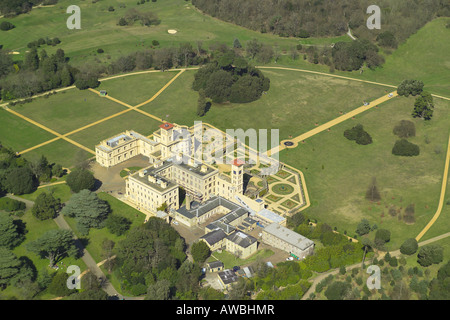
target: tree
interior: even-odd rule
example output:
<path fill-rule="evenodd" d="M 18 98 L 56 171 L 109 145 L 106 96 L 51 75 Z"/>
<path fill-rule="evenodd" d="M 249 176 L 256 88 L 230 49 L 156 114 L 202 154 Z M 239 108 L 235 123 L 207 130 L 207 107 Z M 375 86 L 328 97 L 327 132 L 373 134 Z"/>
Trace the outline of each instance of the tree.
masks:
<path fill-rule="evenodd" d="M 130 227 L 132 223 L 130 220 L 124 217 L 115 214 L 111 214 L 105 221 L 105 225 L 111 233 L 116 235 L 119 236 L 125 233 Z"/>
<path fill-rule="evenodd" d="M 170 281 L 166 279 L 163 279 L 158 281 L 154 284 L 149 286 L 148 289 L 147 294 L 145 298 L 147 300 L 168 300 L 170 297 Z"/>
<path fill-rule="evenodd" d="M 328 300 L 344 300 L 351 291 L 351 286 L 348 282 L 338 281 L 337 281 L 330 284 L 327 289 L 324 293 Z"/>
<path fill-rule="evenodd" d="M 403 80 L 401 84 L 398 87 L 397 91 L 398 95 L 407 97 L 411 95 L 415 96 L 419 94 L 423 91 L 424 84 L 422 81 L 418 80 Z"/>
<path fill-rule="evenodd" d="M 389 230 L 385 229 L 379 229 L 376 231 L 375 238 L 375 244 L 378 246 L 382 246 L 386 243 L 390 241 L 391 232 Z"/>
<path fill-rule="evenodd" d="M 4 198 L 0 198 L 0 210 L 3 210 L 7 212 L 15 212 L 20 210 L 24 210 L 26 209 L 26 205 L 24 202 L 17 200 L 5 197 Z"/>
<path fill-rule="evenodd" d="M 358 124 L 352 128 L 344 131 L 344 135 L 347 139 L 351 140 L 355 140 L 356 143 L 362 145 L 372 144 L 372 139 L 370 135 L 364 130 L 362 125 Z"/>
<path fill-rule="evenodd" d="M 396 141 L 392 149 L 392 153 L 393 155 L 402 156 L 417 156 L 420 154 L 420 150 L 419 146 L 410 142 L 405 139 L 401 139 Z"/>
<path fill-rule="evenodd" d="M 249 41 L 248 40 L 246 50 L 252 59 L 256 58 L 255 57 L 260 51 L 262 47 L 262 45 L 257 39 L 253 39 Z"/>
<path fill-rule="evenodd" d="M 95 300 L 99 300 L 97 301 L 104 300 L 108 300 L 108 294 L 104 291 L 100 289 L 90 289 L 86 290 L 82 290 L 84 291 L 74 293 L 69 296 L 69 300 L 91 300 L 89 301 Z"/>
<path fill-rule="evenodd" d="M 33 173 L 28 167 L 18 167 L 10 170 L 6 175 L 5 180 L 3 185 L 8 192 L 19 195 L 24 194 L 32 193 L 36 186 Z"/>
<path fill-rule="evenodd" d="M 287 223 L 291 228 L 295 228 L 300 225 L 308 221 L 304 213 L 302 212 L 298 212 L 293 215 L 287 218 Z"/>
<path fill-rule="evenodd" d="M 450 262 L 448 262 L 442 266 L 441 266 L 437 273 L 437 277 L 432 280 L 429 285 L 430 289 L 429 296 L 429 300 L 450 300 L 450 288 L 448 284 L 450 276 Z"/>
<path fill-rule="evenodd" d="M 428 92 L 424 91 L 420 93 L 420 94 L 416 99 L 414 105 L 414 109 L 412 115 L 412 116 L 416 118 L 417 117 L 422 118 L 425 120 L 429 120 L 432 118 L 434 106 L 433 98 L 431 94 Z"/>
<path fill-rule="evenodd" d="M 67 177 L 66 183 L 70 188 L 73 192 L 77 193 L 85 189 L 89 190 L 93 190 L 95 185 L 95 179 L 92 173 L 89 171 L 85 169 L 77 168 L 72 171 Z"/>
<path fill-rule="evenodd" d="M 64 171 L 63 167 L 59 164 L 55 164 L 52 168 L 52 175 L 55 177 L 59 178 L 63 176 L 65 171 Z"/>
<path fill-rule="evenodd" d="M 437 264 L 443 261 L 443 249 L 440 245 L 428 245 L 420 248 L 417 256 L 418 258 L 417 262 L 423 267 L 427 267 L 433 264 Z"/>
<path fill-rule="evenodd" d="M 37 70 L 39 67 L 39 57 L 36 48 L 32 48 L 28 53 L 26 53 L 24 60 L 24 68 L 28 70 L 33 71 Z"/>
<path fill-rule="evenodd" d="M 17 246 L 24 240 L 24 236 L 23 232 L 20 228 L 18 221 L 14 220 L 9 214 L 0 212 L 0 246 L 11 249 Z"/>
<path fill-rule="evenodd" d="M 42 220 L 52 219 L 55 218 L 61 206 L 60 199 L 55 199 L 52 194 L 46 192 L 42 192 L 36 199 L 34 205 L 32 209 L 32 213 L 37 219 Z"/>
<path fill-rule="evenodd" d="M 61 86 L 66 87 L 72 85 L 74 81 L 73 79 L 73 75 L 72 74 L 67 66 L 66 66 L 62 69 L 61 74 Z"/>
<path fill-rule="evenodd" d="M 242 46 L 239 40 L 240 39 L 235 38 L 233 42 L 233 48 L 238 49 L 242 48 Z"/>
<path fill-rule="evenodd" d="M 76 292 L 76 289 L 69 289 L 67 285 L 67 281 L 69 277 L 69 275 L 65 272 L 57 272 L 53 278 L 52 281 L 48 287 L 48 292 L 49 292 L 59 297 L 64 297 Z"/>
<path fill-rule="evenodd" d="M 231 86 L 233 83 L 232 75 L 224 70 L 218 70 L 211 74 L 206 85 L 205 90 L 206 95 L 211 98 L 213 102 L 220 103 L 227 101 L 230 95 L 231 91 Z"/>
<path fill-rule="evenodd" d="M 206 95 L 204 89 L 200 89 L 199 91 L 199 95 L 197 109 L 197 115 L 201 117 L 202 116 L 204 116 L 206 112 Z"/>
<path fill-rule="evenodd" d="M 390 31 L 384 31 L 378 35 L 376 39 L 379 45 L 383 47 L 394 48 L 394 49 L 397 48 L 398 43 L 396 38 L 394 34 Z"/>
<path fill-rule="evenodd" d="M 16 27 L 11 23 L 7 21 L 4 21 L 0 23 L 0 30 L 5 31 L 11 30 L 12 29 Z"/>
<path fill-rule="evenodd" d="M 371 230 L 370 224 L 368 220 L 364 218 L 363 218 L 357 226 L 356 233 L 361 236 L 369 233 Z"/>
<path fill-rule="evenodd" d="M 45 181 L 46 182 L 50 180 L 52 175 L 52 171 L 50 166 L 46 157 L 42 155 L 41 157 L 29 163 L 29 166 L 33 173 L 35 177 L 41 181 Z"/>
<path fill-rule="evenodd" d="M 209 248 L 207 244 L 203 241 L 197 241 L 192 245 L 191 252 L 194 261 L 200 264 L 204 263 L 211 253 Z"/>
<path fill-rule="evenodd" d="M 90 88 L 95 88 L 99 86 L 100 85 L 100 81 L 98 81 L 98 77 L 99 76 L 94 73 L 88 72 L 80 72 L 76 75 L 75 86 L 80 90 L 84 90 Z"/>
<path fill-rule="evenodd" d="M 20 261 L 14 253 L 3 246 L 0 246 L 0 288 L 4 288 L 10 284 L 18 275 L 20 271 L 21 265 Z"/>
<path fill-rule="evenodd" d="M 77 228 L 83 235 L 87 235 L 90 228 L 97 228 L 101 229 L 105 226 L 105 222 L 110 212 L 110 207 L 107 202 L 98 198 L 97 194 L 85 189 L 73 195 L 61 212 L 65 215 L 75 218 L 77 221 Z"/>
<path fill-rule="evenodd" d="M 417 252 L 418 248 L 418 243 L 416 239 L 414 238 L 408 238 L 410 239 L 406 239 L 400 248 L 400 251 L 402 254 L 411 255 Z"/>
<path fill-rule="evenodd" d="M 74 241 L 73 234 L 71 231 L 63 229 L 54 229 L 46 232 L 38 239 L 28 243 L 26 247 L 30 251 L 38 255 L 42 258 L 49 259 L 49 265 L 52 266 L 56 264 L 60 259 L 68 255 L 75 256 L 77 252 Z"/>

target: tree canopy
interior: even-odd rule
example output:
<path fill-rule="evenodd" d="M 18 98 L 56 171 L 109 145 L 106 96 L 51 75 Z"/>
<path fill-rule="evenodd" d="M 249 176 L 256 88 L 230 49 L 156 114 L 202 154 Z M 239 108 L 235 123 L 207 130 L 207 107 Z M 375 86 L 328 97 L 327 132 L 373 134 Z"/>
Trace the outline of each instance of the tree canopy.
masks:
<path fill-rule="evenodd" d="M 11 249 L 19 245 L 24 239 L 24 235 L 17 221 L 12 218 L 9 214 L 0 212 L 0 246 Z"/>
<path fill-rule="evenodd" d="M 42 192 L 36 199 L 34 205 L 32 209 L 32 213 L 37 219 L 42 220 L 52 219 L 55 218 L 61 206 L 60 199 L 55 199 L 52 194 L 46 192 Z"/>
<path fill-rule="evenodd" d="M 35 253 L 43 258 L 49 259 L 49 262 L 51 266 L 55 265 L 60 259 L 66 256 L 76 256 L 77 252 L 77 248 L 75 246 L 73 235 L 71 231 L 63 229 L 54 229 L 46 232 L 39 238 L 27 244 L 27 249 L 32 252 Z"/>
<path fill-rule="evenodd" d="M 93 190 L 95 185 L 95 179 L 93 175 L 90 171 L 80 168 L 76 168 L 78 169 L 73 170 L 67 177 L 66 181 L 68 186 L 70 187 L 72 191 L 77 193 L 84 189 L 91 190 Z"/>
<path fill-rule="evenodd" d="M 90 228 L 96 228 L 100 229 L 105 226 L 105 222 L 110 212 L 110 207 L 107 202 L 98 198 L 97 194 L 86 189 L 79 191 L 79 193 L 73 194 L 71 198 L 61 212 L 65 215 L 75 218 L 77 221 L 77 229 L 84 235 L 88 234 Z"/>
<path fill-rule="evenodd" d="M 225 48 L 221 48 L 214 53 L 214 60 L 199 69 L 195 76 L 193 84 L 193 89 L 198 91 L 203 89 L 206 96 L 216 103 L 230 102 L 235 103 L 246 103 L 259 99 L 263 91 L 269 91 L 270 82 L 268 78 L 263 75 L 261 71 L 249 65 L 244 58 L 232 50 Z"/>

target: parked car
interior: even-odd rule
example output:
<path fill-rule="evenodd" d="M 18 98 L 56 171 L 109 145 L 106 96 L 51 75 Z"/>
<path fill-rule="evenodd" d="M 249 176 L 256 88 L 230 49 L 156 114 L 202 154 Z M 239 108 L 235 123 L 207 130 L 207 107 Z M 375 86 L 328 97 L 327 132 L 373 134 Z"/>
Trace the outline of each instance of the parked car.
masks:
<path fill-rule="evenodd" d="M 239 269 L 240 271 L 240 267 L 238 266 L 234 266 L 233 269 L 234 272 L 238 271 Z"/>

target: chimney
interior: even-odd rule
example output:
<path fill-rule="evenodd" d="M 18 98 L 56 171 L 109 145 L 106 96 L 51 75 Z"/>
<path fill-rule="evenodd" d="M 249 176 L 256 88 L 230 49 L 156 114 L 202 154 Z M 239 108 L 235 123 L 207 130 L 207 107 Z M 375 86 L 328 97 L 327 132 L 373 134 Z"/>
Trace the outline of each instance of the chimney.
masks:
<path fill-rule="evenodd" d="M 190 195 L 186 195 L 186 209 L 189 210 L 191 209 L 191 202 Z"/>
<path fill-rule="evenodd" d="M 163 181 L 161 181 L 161 188 L 165 189 L 167 186 L 167 182 Z"/>
<path fill-rule="evenodd" d="M 201 168 L 200 172 L 201 171 L 203 173 L 207 172 L 207 166 L 206 165 L 202 165 Z"/>
<path fill-rule="evenodd" d="M 139 175 L 140 177 L 144 177 L 145 175 L 144 171 L 139 171 Z"/>
<path fill-rule="evenodd" d="M 154 176 L 150 175 L 148 177 L 148 181 L 152 183 L 156 183 L 156 178 Z"/>

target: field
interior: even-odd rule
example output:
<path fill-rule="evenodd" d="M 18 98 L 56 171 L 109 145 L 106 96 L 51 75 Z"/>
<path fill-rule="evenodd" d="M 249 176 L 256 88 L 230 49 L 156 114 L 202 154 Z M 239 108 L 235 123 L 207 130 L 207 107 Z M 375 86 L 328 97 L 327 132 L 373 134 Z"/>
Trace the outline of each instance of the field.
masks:
<path fill-rule="evenodd" d="M 7 112 L 0 108 L 0 119 L 1 123 L 0 128 L 0 142 L 4 145 L 9 147 L 16 151 L 25 149 L 53 138 L 53 135 L 46 131 L 35 126 L 34 125 Z"/>
<path fill-rule="evenodd" d="M 149 99 L 170 80 L 175 76 L 177 72 L 163 72 L 157 71 L 150 74 L 135 75 L 128 78 L 121 78 L 113 79 L 102 82 L 100 86 L 95 90 L 106 90 L 109 95 L 133 106 L 143 102 Z"/>
<path fill-rule="evenodd" d="M 284 70 L 263 70 L 264 75 L 270 78 L 271 86 L 267 94 L 262 96 L 259 100 L 245 104 L 213 104 L 205 116 L 200 118 L 196 116 L 198 94 L 191 89 L 194 71 L 186 71 L 151 104 L 142 107 L 142 109 L 166 120 L 181 124 L 191 125 L 197 120 L 209 123 L 224 131 L 228 129 L 279 129 L 280 140 L 287 139 L 289 135 L 295 136 L 312 129 L 318 124 L 322 124 L 339 116 L 341 112 L 347 112 L 361 106 L 364 100 L 370 101 L 385 94 L 391 88 L 318 75 L 312 75 Z M 179 100 L 182 95 L 183 101 L 180 106 Z"/>
<path fill-rule="evenodd" d="M 349 72 L 335 71 L 334 74 L 346 77 L 382 83 L 395 86 L 405 79 L 418 79 L 423 81 L 425 85 L 425 90 L 438 95 L 450 96 L 450 88 L 446 84 L 450 83 L 450 59 L 448 53 L 450 50 L 450 44 L 448 40 L 450 36 L 450 29 L 445 27 L 450 21 L 450 19 L 444 17 L 435 19 L 427 24 L 403 43 L 396 50 L 391 53 L 384 52 L 385 63 L 380 67 L 373 70 L 365 68 L 362 74 L 358 71 Z M 317 65 L 308 62 L 302 59 L 293 60 L 287 55 L 282 55 L 280 59 L 277 63 L 270 63 L 271 66 L 278 66 L 282 65 L 320 72 L 329 73 L 329 66 Z"/>
<path fill-rule="evenodd" d="M 413 97 L 399 97 L 385 103 L 377 109 L 372 109 L 350 121 L 345 122 L 332 128 L 331 132 L 323 132 L 307 140 L 297 148 L 283 150 L 280 156 L 281 160 L 303 171 L 311 200 L 311 207 L 303 211 L 310 217 L 337 227 L 340 232 L 347 231 L 349 235 L 353 235 L 360 220 L 366 218 L 380 228 L 388 228 L 392 233 L 389 249 L 397 249 L 405 238 L 416 236 L 435 213 L 439 197 L 448 139 L 448 120 L 450 116 L 449 102 L 436 99 L 435 115 L 430 122 L 414 119 L 410 115 L 414 101 Z M 416 136 L 408 140 L 420 146 L 420 155 L 416 157 L 396 157 L 391 154 L 392 145 L 399 138 L 392 133 L 394 126 L 402 119 L 414 120 L 416 128 Z M 356 144 L 343 136 L 343 131 L 359 123 L 363 124 L 364 128 L 373 138 L 373 143 L 366 146 Z M 393 205 L 398 209 L 403 209 L 410 204 L 415 204 L 416 224 L 408 225 L 389 215 L 388 208 Z M 382 197 L 380 204 L 365 200 L 365 194 L 374 176 Z"/>
<path fill-rule="evenodd" d="M 61 134 L 65 134 L 81 127 L 89 124 L 115 113 L 125 110 L 126 108 L 107 99 L 102 98 L 87 91 L 81 91 L 77 89 L 66 90 L 46 98 L 41 97 L 32 101 L 34 102 L 14 106 L 12 109 L 29 118 L 40 123 Z"/>
<path fill-rule="evenodd" d="M 231 45 L 236 37 L 243 45 L 253 38 L 276 47 L 281 55 L 278 61 L 259 67 L 271 81 L 270 90 L 258 100 L 247 104 L 213 104 L 204 117 L 196 116 L 198 93 L 191 89 L 196 70 L 184 70 L 166 89 L 160 90 L 177 76 L 176 72 L 156 72 L 122 75 L 103 81 L 96 91 L 106 90 L 109 97 L 100 97 L 95 91 L 72 89 L 10 108 L 26 119 L 0 108 L 0 142 L 32 161 L 44 154 L 50 162 L 72 168 L 76 161 L 93 157 L 96 143 L 126 130 L 135 130 L 144 135 L 150 135 L 162 123 L 158 119 L 190 126 L 200 120 L 221 129 L 279 129 L 279 141 L 298 136 L 388 93 L 404 79 L 420 79 L 432 94 L 450 97 L 450 29 L 445 27 L 450 18 L 438 18 L 430 22 L 391 53 L 384 51 L 385 64 L 375 70 L 330 73 L 329 66 L 311 64 L 300 57 L 293 61 L 288 52 L 295 44 L 327 46 L 338 41 L 350 41 L 349 37 L 299 39 L 263 34 L 242 28 L 205 15 L 194 8 L 189 1 L 175 0 L 148 2 L 138 6 L 134 0 L 81 1 L 82 30 L 69 30 L 66 26 L 66 9 L 73 1 L 61 0 L 54 6 L 34 9 L 28 14 L 9 19 L 17 28 L 1 34 L 3 47 L 20 53 L 15 59 L 23 59 L 28 42 L 47 37 L 59 37 L 62 43 L 54 47 L 42 46 L 50 55 L 59 48 L 63 49 L 75 67 L 92 61 L 106 66 L 120 56 L 143 49 L 153 48 L 152 40 L 160 41 L 159 47 L 171 47 L 186 42 L 206 48 L 218 43 Z M 295 148 L 281 150 L 279 159 L 304 173 L 311 205 L 303 211 L 308 217 L 328 224 L 339 232 L 354 236 L 357 224 L 363 218 L 392 233 L 387 249 L 397 250 L 406 238 L 416 237 L 434 215 L 437 209 L 449 135 L 450 101 L 435 97 L 435 110 L 431 122 L 410 117 L 415 97 L 397 97 L 309 138 Z M 392 147 L 398 138 L 391 131 L 400 120 L 414 121 L 417 136 L 408 139 L 420 147 L 420 155 L 416 157 L 398 157 L 391 154 Z M 25 242 L 13 250 L 17 256 L 27 255 L 39 270 L 47 265 L 47 261 L 27 252 L 24 246 L 48 230 L 58 228 L 53 221 L 36 221 L 29 210 L 22 218 L 28 231 Z M 158 26 L 144 27 L 139 24 L 123 27 L 116 25 L 119 19 L 131 8 L 155 12 L 161 21 Z M 87 249 L 98 263 L 102 260 L 101 243 L 106 238 L 118 242 L 126 236 L 114 236 L 105 228 L 100 230 L 92 230 L 87 238 Z M 450 181 L 448 186 L 441 216 L 421 240 L 426 240 L 449 231 L 450 216 Z M 113 212 L 133 220 L 133 226 L 142 224 L 145 215 L 105 193 L 99 193 L 99 197 L 110 202 Z M 363 146 L 344 138 L 343 131 L 361 123 L 374 140 L 372 144 Z M 44 190 L 51 190 L 65 202 L 72 196 L 67 185 L 57 185 L 41 189 L 22 198 L 33 201 Z M 365 199 L 366 191 L 374 177 L 382 199 L 376 204 Z M 214 255 L 230 267 L 246 262 L 224 252 Z M 415 209 L 415 224 L 407 224 L 400 219 L 405 208 L 412 203 Z M 286 209 L 295 206 L 295 202 L 272 195 L 267 199 L 281 202 Z M 444 246 L 446 260 L 450 253 L 448 239 L 437 242 Z M 64 259 L 66 265 L 74 263 L 86 268 L 82 260 Z M 261 251 L 250 259 L 272 255 L 272 251 Z M 110 274 L 111 281 L 118 291 L 121 287 L 115 275 Z M 267 178 L 271 186 L 276 186 L 281 176 Z M 269 69 L 263 67 L 290 67 L 300 71 Z M 2 295 L 15 295 L 17 289 L 10 287 Z M 68 222 L 75 231 L 77 222 L 67 217 Z M 396 216 L 390 216 L 389 208 L 395 208 Z M 167 29 L 177 29 L 177 34 L 168 34 Z M 278 194 L 288 193 L 285 188 L 278 188 Z M 410 257 L 407 265 L 415 264 Z M 116 11 L 107 11 L 111 5 Z M 100 47 L 105 53 L 96 53 Z"/>
<path fill-rule="evenodd" d="M 255 32 L 204 15 L 193 7 L 190 2 L 174 0 L 151 2 L 138 6 L 135 0 L 105 0 L 94 3 L 90 1 L 76 3 L 81 8 L 81 30 L 69 30 L 65 24 L 70 15 L 66 14 L 66 10 L 74 1 L 61 0 L 53 7 L 48 7 L 32 10 L 30 14 L 22 15 L 9 20 L 17 27 L 1 36 L 4 47 L 21 53 L 20 58 L 25 52 L 27 43 L 37 40 L 42 37 L 57 37 L 63 42 L 58 46 L 62 46 L 74 64 L 83 64 L 87 59 L 91 61 L 95 59 L 102 63 L 108 61 L 108 56 L 113 59 L 141 48 L 152 48 L 152 40 L 158 40 L 161 46 L 176 45 L 183 42 L 189 42 L 196 46 L 197 41 L 201 41 L 205 47 L 218 42 L 224 42 L 231 45 L 236 37 L 243 43 L 254 38 L 266 43 L 277 43 L 285 49 L 300 42 L 296 39 L 283 39 L 277 36 Z M 157 14 L 161 22 L 158 26 L 144 27 L 137 22 L 132 26 L 121 27 L 117 25 L 118 20 L 132 7 L 144 11 L 151 11 Z M 44 47 L 49 53 L 53 53 L 58 47 Z M 171 35 L 166 31 L 170 29 L 178 30 L 176 34 Z M 100 47 L 106 52 L 100 55 L 95 51 Z M 116 10 L 112 13 L 107 10 L 109 6 L 113 6 Z M 127 8 L 120 8 L 118 4 L 125 4 Z M 336 40 L 331 38 L 330 43 Z"/>

